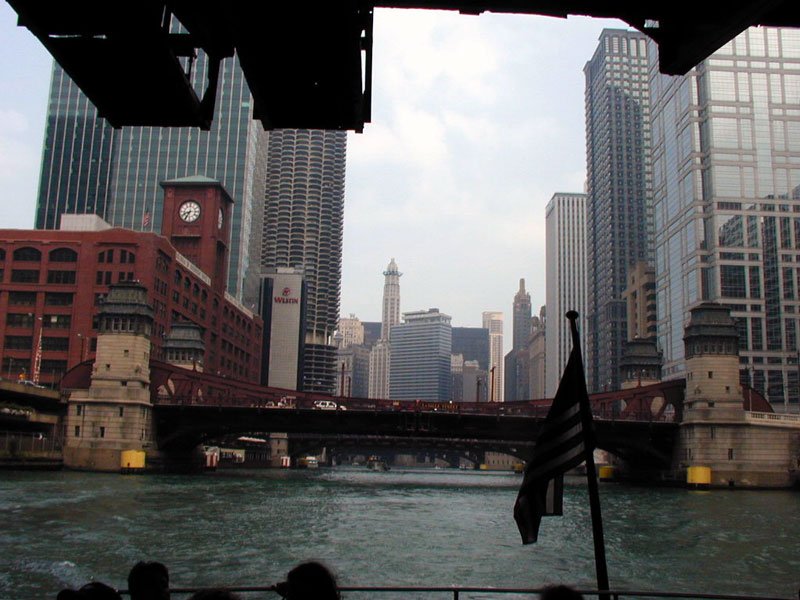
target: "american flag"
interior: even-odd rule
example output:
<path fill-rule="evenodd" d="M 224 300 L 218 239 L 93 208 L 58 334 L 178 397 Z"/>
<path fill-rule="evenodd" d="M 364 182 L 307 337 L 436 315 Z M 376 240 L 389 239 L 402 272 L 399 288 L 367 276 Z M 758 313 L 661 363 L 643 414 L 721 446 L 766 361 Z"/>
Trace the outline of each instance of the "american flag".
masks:
<path fill-rule="evenodd" d="M 146 211 L 143 216 L 142 221 L 142 228 L 146 228 L 150 226 L 151 218 L 150 212 Z"/>
<path fill-rule="evenodd" d="M 583 398 L 588 413 L 588 397 L 580 348 L 577 335 L 573 335 L 573 347 L 554 399 L 536 442 L 533 456 L 526 467 L 524 477 L 514 508 L 514 517 L 521 535 L 523 544 L 536 543 L 538 536 L 538 531 L 542 516 L 562 515 L 563 474 L 582 463 L 593 449 L 588 441 L 582 418 L 581 403 Z"/>

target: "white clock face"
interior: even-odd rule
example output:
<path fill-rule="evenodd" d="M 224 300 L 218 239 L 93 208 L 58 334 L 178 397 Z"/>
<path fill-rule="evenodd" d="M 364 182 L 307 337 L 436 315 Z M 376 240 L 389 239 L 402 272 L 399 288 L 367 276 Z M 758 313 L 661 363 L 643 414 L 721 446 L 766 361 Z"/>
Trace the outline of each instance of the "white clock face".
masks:
<path fill-rule="evenodd" d="M 218 219 L 217 221 L 218 229 L 222 229 L 223 223 L 223 212 L 221 208 L 218 211 Z"/>
<path fill-rule="evenodd" d="M 201 210 L 200 205 L 194 201 L 185 201 L 179 208 L 179 215 L 182 220 L 190 223 L 195 221 L 199 218 Z"/>

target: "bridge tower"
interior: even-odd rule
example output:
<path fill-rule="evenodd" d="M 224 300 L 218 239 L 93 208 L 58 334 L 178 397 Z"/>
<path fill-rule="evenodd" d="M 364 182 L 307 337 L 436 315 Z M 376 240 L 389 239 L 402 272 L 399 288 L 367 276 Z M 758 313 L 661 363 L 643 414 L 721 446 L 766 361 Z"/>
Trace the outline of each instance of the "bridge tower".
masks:
<path fill-rule="evenodd" d="M 99 313 L 99 327 L 96 356 L 89 389 L 73 391 L 68 403 L 64 449 L 64 465 L 70 468 L 103 471 L 120 471 L 121 452 L 127 450 L 144 450 L 152 445 L 152 408 L 150 390 L 150 339 L 154 317 L 152 308 L 147 302 L 147 289 L 137 282 L 122 282 L 110 287 L 108 296 Z"/>
<path fill-rule="evenodd" d="M 662 353 L 658 351 L 655 338 L 637 338 L 626 343 L 620 366 L 620 372 L 621 390 L 658 383 L 661 381 Z"/>
<path fill-rule="evenodd" d="M 704 483 L 716 487 L 745 487 L 786 488 L 797 484 L 800 470 L 800 424 L 793 419 L 794 415 L 782 415 L 746 410 L 739 378 L 738 333 L 729 308 L 715 303 L 703 303 L 691 309 L 691 317 L 684 336 L 686 362 L 686 388 L 680 434 L 673 458 L 673 472 L 676 477 L 691 475 L 689 483 Z"/>
<path fill-rule="evenodd" d="M 715 303 L 702 303 L 691 310 L 691 319 L 685 330 L 684 340 L 686 361 L 686 391 L 684 420 L 723 419 L 737 421 L 743 420 L 743 398 L 739 376 L 738 333 L 729 308 Z"/>
<path fill-rule="evenodd" d="M 739 379 L 738 333 L 728 308 L 715 303 L 702 303 L 691 310 L 691 317 L 684 336 L 686 363 L 686 387 L 682 425 L 675 457 L 680 471 L 694 467 L 706 467 L 710 469 L 710 481 L 702 482 L 717 486 L 749 485 L 752 474 L 750 462 L 751 456 L 747 456 L 748 434 L 743 406 L 743 397 Z"/>
<path fill-rule="evenodd" d="M 202 372 L 205 350 L 201 329 L 199 325 L 189 322 L 183 323 L 173 323 L 170 332 L 164 341 L 163 346 L 167 362 L 180 367 Z"/>

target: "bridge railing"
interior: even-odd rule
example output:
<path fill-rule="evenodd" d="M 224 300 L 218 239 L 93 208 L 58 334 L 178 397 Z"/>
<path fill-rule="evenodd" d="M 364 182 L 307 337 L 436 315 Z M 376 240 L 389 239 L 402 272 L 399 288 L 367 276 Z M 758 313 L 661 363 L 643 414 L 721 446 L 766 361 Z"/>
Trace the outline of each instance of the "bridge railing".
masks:
<path fill-rule="evenodd" d="M 228 407 L 285 410 L 321 410 L 411 413 L 429 414 L 434 413 L 504 417 L 514 417 L 545 418 L 551 406 L 540 401 L 524 401 L 496 403 L 435 402 L 418 400 L 414 401 L 329 397 L 306 397 L 292 395 L 272 396 L 261 398 L 243 398 L 235 395 L 194 394 L 188 395 L 159 396 L 156 403 L 164 405 Z M 669 416 L 654 417 L 649 411 L 627 411 L 623 413 L 604 407 L 593 407 L 593 417 L 599 420 L 649 422 L 667 422 L 673 419 Z"/>
<path fill-rule="evenodd" d="M 749 411 L 745 411 L 745 419 L 749 421 L 758 422 L 771 425 L 799 428 L 800 426 L 800 414 L 787 414 Z"/>

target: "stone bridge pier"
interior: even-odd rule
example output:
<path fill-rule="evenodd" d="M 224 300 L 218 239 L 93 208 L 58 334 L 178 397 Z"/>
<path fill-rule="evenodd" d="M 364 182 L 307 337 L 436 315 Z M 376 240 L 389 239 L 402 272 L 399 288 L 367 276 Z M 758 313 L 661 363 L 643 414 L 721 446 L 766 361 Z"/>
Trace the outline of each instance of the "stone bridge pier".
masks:
<path fill-rule="evenodd" d="M 795 415 L 775 415 L 767 404 L 768 411 L 753 411 L 752 401 L 747 405 L 739 379 L 738 334 L 728 308 L 714 303 L 704 303 L 692 309 L 690 322 L 685 331 L 686 383 L 683 418 L 674 454 L 673 473 L 690 478 L 696 472 L 701 479 L 695 483 L 717 487 L 782 488 L 796 486 L 800 459 L 800 418 Z"/>

